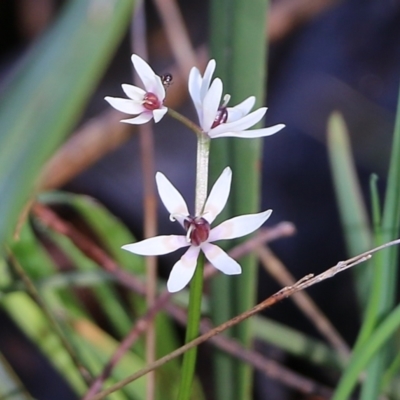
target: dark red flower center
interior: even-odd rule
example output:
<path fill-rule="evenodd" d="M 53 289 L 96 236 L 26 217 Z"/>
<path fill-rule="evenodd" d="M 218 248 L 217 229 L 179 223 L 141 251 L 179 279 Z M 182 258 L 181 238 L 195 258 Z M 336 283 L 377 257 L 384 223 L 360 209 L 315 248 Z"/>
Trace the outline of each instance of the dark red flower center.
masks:
<path fill-rule="evenodd" d="M 154 93 L 148 92 L 147 92 L 144 97 L 143 100 L 143 105 L 147 110 L 151 111 L 161 108 L 161 104 L 162 105 L 158 98 Z"/>
<path fill-rule="evenodd" d="M 219 107 L 219 108 L 214 121 L 211 128 L 213 129 L 221 124 L 226 122 L 228 118 L 228 113 L 227 108 L 228 107 L 224 106 Z"/>
<path fill-rule="evenodd" d="M 191 244 L 195 246 L 199 246 L 199 245 L 207 240 L 209 236 L 210 229 L 210 225 L 207 220 L 201 217 L 193 217 L 189 216 L 184 222 L 184 225 L 188 232 L 188 238 Z"/>

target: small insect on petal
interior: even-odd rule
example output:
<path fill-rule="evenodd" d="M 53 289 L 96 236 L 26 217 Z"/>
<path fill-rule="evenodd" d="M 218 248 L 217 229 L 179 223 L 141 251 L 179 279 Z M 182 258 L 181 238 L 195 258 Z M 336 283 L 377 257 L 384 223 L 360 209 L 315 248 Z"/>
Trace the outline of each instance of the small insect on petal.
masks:
<path fill-rule="evenodd" d="M 172 74 L 168 73 L 161 75 L 161 79 L 162 83 L 165 88 L 169 88 L 173 83 L 173 78 Z"/>

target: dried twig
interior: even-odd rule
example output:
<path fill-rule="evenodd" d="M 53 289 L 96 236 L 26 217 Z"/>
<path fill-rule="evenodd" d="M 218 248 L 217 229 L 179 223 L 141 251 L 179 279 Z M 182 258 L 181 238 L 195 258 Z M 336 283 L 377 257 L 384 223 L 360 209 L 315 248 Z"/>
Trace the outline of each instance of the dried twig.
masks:
<path fill-rule="evenodd" d="M 185 323 L 186 319 L 182 317 L 181 309 L 175 305 L 168 303 L 173 294 L 165 290 L 158 298 L 153 305 L 135 324 L 106 365 L 103 370 L 90 387 L 83 400 L 88 400 L 101 388 L 103 383 L 109 376 L 114 367 L 122 357 L 133 345 L 143 332 L 147 330 L 149 325 L 157 313 L 164 308 L 181 323 Z M 261 232 L 257 235 L 245 242 L 235 247 L 229 251 L 229 255 L 234 258 L 240 258 L 253 250 L 263 243 L 272 241 L 282 237 L 289 236 L 294 233 L 294 228 L 292 224 L 288 223 L 282 223 L 274 227 Z M 208 263 L 205 269 L 205 279 L 209 279 L 219 272 Z"/>
<path fill-rule="evenodd" d="M 347 344 L 336 329 L 308 294 L 304 292 L 300 292 L 293 295 L 292 299 L 302 312 L 313 322 L 315 326 L 320 332 L 325 337 L 344 359 L 348 359 L 350 355 L 350 350 Z M 293 285 L 296 281 L 283 264 L 273 253 L 267 246 L 259 246 L 256 251 L 263 266 L 282 286 L 288 286 Z"/>
<path fill-rule="evenodd" d="M 167 362 L 181 355 L 190 349 L 206 341 L 237 324 L 299 291 L 324 280 L 332 277 L 339 273 L 371 258 L 373 253 L 383 249 L 400 243 L 400 239 L 388 243 L 345 261 L 341 261 L 335 266 L 316 276 L 309 274 L 298 281 L 293 285 L 285 287 L 251 309 L 239 315 L 211 330 L 167 355 L 161 358 L 151 365 L 147 366 L 141 370 L 113 385 L 90 399 L 92 400 L 99 400 L 139 378 L 145 375 L 150 371 L 160 367 Z"/>
<path fill-rule="evenodd" d="M 143 177 L 143 200 L 144 222 L 143 230 L 145 239 L 157 235 L 157 201 L 154 178 L 155 173 L 154 152 L 154 136 L 151 124 L 143 124 L 138 127 L 139 130 L 141 161 Z M 131 27 L 131 41 L 132 53 L 138 54 L 144 59 L 148 59 L 148 52 L 147 45 L 145 4 L 142 1 L 135 9 Z M 153 256 L 145 258 L 146 268 L 146 297 L 147 309 L 151 309 L 154 305 L 156 297 L 157 283 L 157 258 Z M 154 362 L 156 358 L 156 336 L 154 322 L 149 322 L 146 332 L 146 364 Z M 151 400 L 155 399 L 156 384 L 154 371 L 147 376 L 146 389 L 146 400 Z M 134 73 L 133 80 L 137 86 L 140 86 L 140 78 Z"/>

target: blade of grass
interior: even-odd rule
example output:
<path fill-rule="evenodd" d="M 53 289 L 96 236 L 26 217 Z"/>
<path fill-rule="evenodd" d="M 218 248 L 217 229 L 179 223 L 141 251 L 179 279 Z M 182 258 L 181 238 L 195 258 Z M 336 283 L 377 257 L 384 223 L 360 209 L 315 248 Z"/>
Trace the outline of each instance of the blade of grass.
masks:
<path fill-rule="evenodd" d="M 249 2 L 242 0 L 231 2 L 224 0 L 214 0 L 211 4 L 211 53 L 217 60 L 217 72 L 224 82 L 225 92 L 232 94 L 232 103 L 237 103 L 254 94 L 258 100 L 258 105 L 263 102 L 265 86 L 267 41 L 265 37 L 268 1 L 264 0 Z M 261 151 L 261 140 L 257 139 L 252 140 L 228 139 L 225 145 L 212 143 L 211 168 L 214 177 L 221 172 L 216 168 L 221 168 L 221 164 L 230 165 L 233 171 L 233 176 L 231 198 L 225 215 L 239 215 L 257 211 L 259 206 L 259 166 Z M 242 275 L 233 280 L 226 277 L 219 278 L 213 286 L 212 299 L 214 311 L 214 324 L 218 323 L 244 311 L 254 305 L 255 293 L 256 260 L 253 256 L 248 256 L 240 260 L 243 270 Z M 251 369 L 241 362 L 234 362 L 225 356 L 220 356 L 216 360 L 216 382 L 218 399 L 238 399 L 243 400 L 251 398 Z M 251 321 L 247 321 L 234 328 L 234 335 L 248 347 L 251 340 Z"/>
<path fill-rule="evenodd" d="M 357 383 L 361 373 L 368 364 L 372 357 L 378 353 L 400 326 L 400 306 L 397 306 L 382 322 L 365 342 L 356 349 L 350 362 L 336 389 L 332 400 L 339 400 L 348 399 L 355 387 Z M 370 380 L 370 375 L 367 375 L 368 379 L 365 379 L 364 382 Z M 377 388 L 378 393 L 381 386 L 381 382 Z"/>
<path fill-rule="evenodd" d="M 6 400 L 34 400 L 24 387 L 15 373 L 3 355 L 0 352 L 0 398 Z"/>
<path fill-rule="evenodd" d="M 350 142 L 346 125 L 342 115 L 338 113 L 333 113 L 328 120 L 328 150 L 336 197 L 339 210 L 348 253 L 349 257 L 362 253 L 371 247 L 372 243 L 372 236 L 365 206 L 352 155 Z M 361 309 L 367 304 L 371 285 L 372 273 L 372 264 L 370 261 L 366 267 L 353 269 L 358 298 Z"/>
<path fill-rule="evenodd" d="M 366 339 L 370 336 L 377 325 L 390 311 L 394 307 L 397 288 L 397 263 L 398 249 L 395 247 L 384 250 L 376 260 L 376 265 L 374 269 L 373 283 L 366 316 L 357 344 L 361 346 Z M 392 148 L 382 220 L 381 230 L 375 232 L 376 242 L 378 244 L 384 243 L 396 238 L 399 234 L 400 220 L 400 90 L 399 95 L 397 109 Z M 361 396 L 361 400 L 373 400 L 378 398 L 383 375 L 389 361 L 388 347 L 386 346 L 380 353 L 375 356 L 368 369 L 368 378 L 364 383 L 362 387 Z"/>
<path fill-rule="evenodd" d="M 115 0 L 110 4 L 102 2 L 84 2 L 77 0 L 67 2 L 58 20 L 32 49 L 10 81 L 0 102 L 0 192 L 2 197 L 0 204 L 0 242 L 10 235 L 18 215 L 33 188 L 35 179 L 42 165 L 62 139 L 76 123 L 90 95 L 101 77 L 129 22 L 129 17 L 133 4 L 133 0 Z"/>

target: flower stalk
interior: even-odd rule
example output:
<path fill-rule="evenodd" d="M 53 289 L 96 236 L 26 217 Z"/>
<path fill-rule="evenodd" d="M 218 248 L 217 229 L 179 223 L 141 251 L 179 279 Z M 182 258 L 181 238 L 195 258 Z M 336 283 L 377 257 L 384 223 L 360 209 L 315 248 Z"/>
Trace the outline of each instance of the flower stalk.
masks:
<path fill-rule="evenodd" d="M 200 329 L 201 307 L 201 303 L 203 286 L 204 256 L 202 253 L 198 258 L 196 270 L 190 288 L 190 293 L 188 309 L 188 321 L 185 339 L 185 343 L 188 343 L 197 337 Z M 195 199 L 195 214 L 199 215 L 202 213 L 207 197 L 208 170 L 209 156 L 210 140 L 205 134 L 198 135 L 197 150 L 196 180 Z M 190 399 L 191 390 L 194 377 L 197 354 L 197 346 L 184 353 L 182 368 L 182 376 L 179 389 L 178 400 L 185 400 Z"/>

